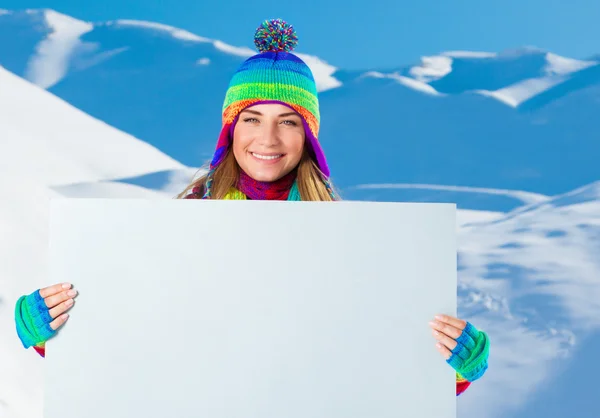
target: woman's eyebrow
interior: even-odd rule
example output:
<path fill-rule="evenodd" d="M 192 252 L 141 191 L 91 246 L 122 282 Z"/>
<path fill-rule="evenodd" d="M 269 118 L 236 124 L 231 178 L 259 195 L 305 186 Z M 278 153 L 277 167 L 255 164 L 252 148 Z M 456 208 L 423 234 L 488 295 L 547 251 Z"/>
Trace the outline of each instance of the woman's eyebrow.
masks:
<path fill-rule="evenodd" d="M 245 113 L 245 112 L 254 114 L 263 116 L 261 112 L 249 109 L 246 109 L 241 112 L 241 113 Z"/>

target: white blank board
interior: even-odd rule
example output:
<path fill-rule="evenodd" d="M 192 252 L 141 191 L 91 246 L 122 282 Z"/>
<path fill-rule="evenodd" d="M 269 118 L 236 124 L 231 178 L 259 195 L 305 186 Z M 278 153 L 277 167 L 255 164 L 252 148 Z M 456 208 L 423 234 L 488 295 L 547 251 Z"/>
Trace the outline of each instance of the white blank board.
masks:
<path fill-rule="evenodd" d="M 439 312 L 456 315 L 456 281 L 455 204 L 336 202 L 297 202 L 107 199 L 60 199 L 51 202 L 49 264 L 50 283 L 71 282 L 80 291 L 68 322 L 47 345 L 45 384 L 45 418 L 199 417 L 204 418 L 456 418 L 455 373 L 436 350 L 428 323 Z"/>

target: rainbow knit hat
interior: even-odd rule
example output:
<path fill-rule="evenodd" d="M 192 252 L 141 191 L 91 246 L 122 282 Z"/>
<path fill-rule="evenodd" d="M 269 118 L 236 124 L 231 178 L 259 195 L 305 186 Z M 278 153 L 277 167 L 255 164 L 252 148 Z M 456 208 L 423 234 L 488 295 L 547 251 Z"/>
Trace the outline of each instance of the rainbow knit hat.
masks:
<path fill-rule="evenodd" d="M 330 174 L 326 159 L 318 140 L 320 118 L 318 97 L 316 85 L 313 75 L 307 64 L 291 52 L 297 44 L 298 40 L 293 27 L 281 19 L 266 20 L 255 32 L 254 42 L 259 53 L 247 59 L 237 70 L 230 81 L 223 106 L 222 122 L 223 126 L 210 167 L 212 171 L 221 163 L 233 138 L 233 132 L 239 113 L 247 107 L 264 103 L 279 103 L 294 109 L 302 118 L 310 152 L 324 176 L 328 178 Z"/>

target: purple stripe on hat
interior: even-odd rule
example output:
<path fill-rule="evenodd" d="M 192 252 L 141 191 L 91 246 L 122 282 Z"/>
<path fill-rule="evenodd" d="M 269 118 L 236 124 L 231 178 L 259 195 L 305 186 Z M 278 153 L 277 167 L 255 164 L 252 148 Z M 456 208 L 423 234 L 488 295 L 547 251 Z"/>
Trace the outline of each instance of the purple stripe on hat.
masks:
<path fill-rule="evenodd" d="M 219 138 L 217 142 L 216 149 L 209 167 L 212 169 L 219 165 L 222 161 L 231 142 L 229 134 L 226 124 L 221 131 Z"/>
<path fill-rule="evenodd" d="M 312 132 L 308 124 L 302 115 L 296 112 L 300 117 L 302 121 L 309 146 L 309 151 L 311 151 L 318 167 L 328 179 L 330 175 L 330 171 L 323 151 L 318 140 Z M 228 132 L 229 134 L 226 140 L 222 131 L 219 141 L 219 145 L 221 146 L 225 145 L 225 141 L 227 141 L 227 147 L 231 144 L 233 137 L 235 127 L 239 118 L 239 113 L 229 127 Z M 262 101 L 257 101 L 246 107 L 246 109 L 260 104 L 281 104 L 295 111 L 292 106 L 284 102 L 272 100 L 266 100 Z M 223 153 L 222 148 L 219 152 Z"/>
<path fill-rule="evenodd" d="M 284 61 L 282 60 L 296 62 L 305 64 L 304 61 L 292 53 L 286 52 L 274 52 L 270 51 L 268 52 L 264 52 L 250 57 L 245 61 L 252 61 L 252 60 L 268 58 L 272 61 L 274 60 L 279 61 Z"/>

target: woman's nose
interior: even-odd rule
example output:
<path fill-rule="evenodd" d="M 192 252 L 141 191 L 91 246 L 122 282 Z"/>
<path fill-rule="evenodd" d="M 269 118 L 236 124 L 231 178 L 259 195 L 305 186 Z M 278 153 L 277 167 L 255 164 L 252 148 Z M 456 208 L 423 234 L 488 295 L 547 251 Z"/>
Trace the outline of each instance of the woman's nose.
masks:
<path fill-rule="evenodd" d="M 279 142 L 277 130 L 275 126 L 265 124 L 261 130 L 259 137 L 259 144 L 266 146 L 273 146 Z"/>

